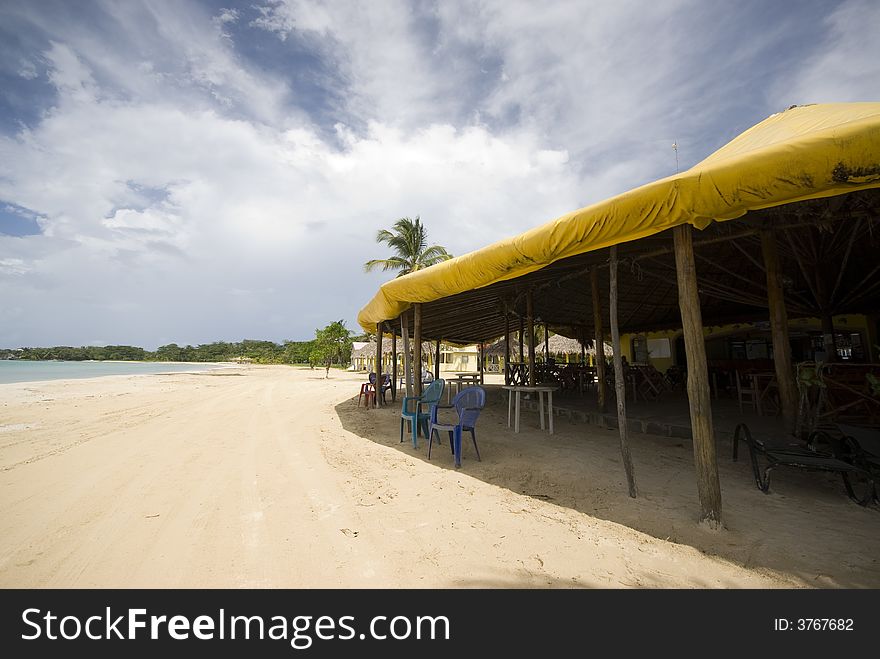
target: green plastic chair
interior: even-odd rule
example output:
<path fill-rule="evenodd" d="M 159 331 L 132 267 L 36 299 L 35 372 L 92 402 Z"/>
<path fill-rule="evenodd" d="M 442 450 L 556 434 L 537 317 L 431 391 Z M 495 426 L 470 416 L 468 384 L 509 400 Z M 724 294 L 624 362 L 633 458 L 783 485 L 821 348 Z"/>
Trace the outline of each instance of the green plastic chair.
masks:
<path fill-rule="evenodd" d="M 424 436 L 428 438 L 428 426 L 431 406 L 440 402 L 445 385 L 445 379 L 436 379 L 425 389 L 421 396 L 403 397 L 400 426 L 400 442 L 403 442 L 404 424 L 409 421 L 412 437 L 413 447 L 418 448 L 417 439 L 420 428 L 424 430 Z"/>

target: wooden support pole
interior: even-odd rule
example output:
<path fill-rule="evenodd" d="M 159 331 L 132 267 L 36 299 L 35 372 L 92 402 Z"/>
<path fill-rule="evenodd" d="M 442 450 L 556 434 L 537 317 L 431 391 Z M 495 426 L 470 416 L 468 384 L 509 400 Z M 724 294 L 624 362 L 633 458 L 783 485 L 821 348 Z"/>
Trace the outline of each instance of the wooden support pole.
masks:
<path fill-rule="evenodd" d="M 836 345 L 834 337 L 834 329 L 833 316 L 829 313 L 823 312 L 821 316 L 821 322 L 823 341 L 823 345 L 825 352 L 825 362 L 829 363 L 837 361 L 837 354 Z"/>
<path fill-rule="evenodd" d="M 786 431 L 793 434 L 796 424 L 799 398 L 793 370 L 788 330 L 788 322 L 782 282 L 782 273 L 778 254 L 776 237 L 773 229 L 761 229 L 761 238 L 764 263 L 766 273 L 774 363 L 780 399 L 781 411 Z"/>
<path fill-rule="evenodd" d="M 676 226 L 673 230 L 679 300 L 687 362 L 687 386 L 698 491 L 701 508 L 701 520 L 714 528 L 722 525 L 722 504 L 714 435 L 705 345 L 690 224 Z"/>
<path fill-rule="evenodd" d="M 825 362 L 837 362 L 837 357 L 836 343 L 834 336 L 834 329 L 833 318 L 831 310 L 831 302 L 826 275 L 822 264 L 814 267 L 816 282 L 816 296 L 819 304 L 823 341 L 823 345 L 825 352 Z"/>
<path fill-rule="evenodd" d="M 505 385 L 510 385 L 509 359 L 510 355 L 510 317 L 509 312 L 505 312 L 505 336 L 504 341 L 505 341 L 504 364 L 504 379 Z"/>
<path fill-rule="evenodd" d="M 414 396 L 421 396 L 422 392 L 422 379 L 421 375 L 422 363 L 422 345 L 421 328 L 422 330 L 421 306 L 420 302 L 413 305 L 414 314 L 413 331 L 413 364 Z"/>
<path fill-rule="evenodd" d="M 544 360 L 546 364 L 549 364 L 550 359 L 549 346 L 549 332 L 548 327 L 546 321 L 544 324 Z"/>
<path fill-rule="evenodd" d="M 392 329 L 392 376 L 391 389 L 392 401 L 396 402 L 397 389 L 398 369 L 397 338 L 397 333 Z"/>
<path fill-rule="evenodd" d="M 519 362 L 521 365 L 525 363 L 525 359 L 524 352 L 525 348 L 524 323 L 524 318 L 520 314 L 519 319 Z"/>
<path fill-rule="evenodd" d="M 375 406 L 379 407 L 382 405 L 381 401 L 382 379 L 382 355 L 383 339 L 382 322 L 377 323 L 377 344 L 376 365 L 375 372 L 376 376 L 375 389 Z"/>
<path fill-rule="evenodd" d="M 483 341 L 481 341 L 478 346 L 478 353 L 479 363 L 478 368 L 480 385 L 484 384 L 485 355 L 485 345 Z"/>
<path fill-rule="evenodd" d="M 410 341 L 408 323 L 408 313 L 404 312 L 401 316 L 401 329 L 404 347 L 404 369 L 405 391 L 406 397 L 412 397 L 413 393 L 412 370 L 412 360 L 410 346 Z"/>
<path fill-rule="evenodd" d="M 624 464 L 628 485 L 629 495 L 633 498 L 637 497 L 637 489 L 635 481 L 634 469 L 628 443 L 624 376 L 618 324 L 618 293 L 617 270 L 617 247 L 613 245 L 610 249 L 610 316 L 615 376 L 615 388 L 616 394 L 621 456 Z"/>
<path fill-rule="evenodd" d="M 535 336 L 534 332 L 533 301 L 532 293 L 531 289 L 527 293 L 526 301 L 527 303 L 526 319 L 528 338 L 528 358 L 529 386 L 536 386 L 535 359 Z"/>
<path fill-rule="evenodd" d="M 607 410 L 607 402 L 605 362 L 604 337 L 602 323 L 602 312 L 598 276 L 598 267 L 593 267 L 590 273 L 592 297 L 593 315 L 595 334 L 594 342 L 597 383 L 597 406 L 600 414 L 604 414 Z"/>
<path fill-rule="evenodd" d="M 441 342 L 438 338 L 435 345 L 435 352 L 434 375 L 435 379 L 439 379 L 440 375 L 441 346 Z"/>

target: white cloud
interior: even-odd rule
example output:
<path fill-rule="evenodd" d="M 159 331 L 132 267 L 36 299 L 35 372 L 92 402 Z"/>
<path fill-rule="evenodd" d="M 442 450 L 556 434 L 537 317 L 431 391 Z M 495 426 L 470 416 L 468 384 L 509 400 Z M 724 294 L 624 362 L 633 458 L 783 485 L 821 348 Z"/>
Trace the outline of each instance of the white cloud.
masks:
<path fill-rule="evenodd" d="M 0 260 L 0 273 L 12 275 L 22 275 L 28 272 L 28 267 L 22 259 L 14 258 L 5 258 Z"/>
<path fill-rule="evenodd" d="M 33 80 L 39 76 L 36 66 L 33 62 L 22 57 L 19 61 L 18 75 L 23 78 L 29 80 Z"/>
<path fill-rule="evenodd" d="M 814 54 L 806 60 L 798 75 L 794 76 L 791 85 L 781 85 L 777 93 L 782 98 L 798 104 L 825 102 L 841 102 L 874 101 L 880 99 L 880 41 L 877 37 L 880 32 L 880 4 L 872 0 L 852 0 L 842 4 L 826 18 L 827 36 L 818 46 Z"/>
<path fill-rule="evenodd" d="M 231 9 L 223 8 L 215 18 L 215 22 L 222 24 L 234 23 L 237 22 L 240 16 L 240 12 L 236 9 Z"/>

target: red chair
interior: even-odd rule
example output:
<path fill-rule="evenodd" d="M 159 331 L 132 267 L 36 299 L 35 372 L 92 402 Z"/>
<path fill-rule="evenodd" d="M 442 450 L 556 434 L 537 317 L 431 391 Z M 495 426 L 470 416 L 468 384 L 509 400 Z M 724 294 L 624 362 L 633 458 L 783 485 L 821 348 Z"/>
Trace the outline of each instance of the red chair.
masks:
<path fill-rule="evenodd" d="M 375 376 L 374 372 L 369 374 L 370 381 L 361 384 L 361 386 L 358 398 L 358 407 L 360 407 L 361 398 L 364 397 L 364 405 L 368 408 L 375 405 L 375 384 L 374 386 Z"/>

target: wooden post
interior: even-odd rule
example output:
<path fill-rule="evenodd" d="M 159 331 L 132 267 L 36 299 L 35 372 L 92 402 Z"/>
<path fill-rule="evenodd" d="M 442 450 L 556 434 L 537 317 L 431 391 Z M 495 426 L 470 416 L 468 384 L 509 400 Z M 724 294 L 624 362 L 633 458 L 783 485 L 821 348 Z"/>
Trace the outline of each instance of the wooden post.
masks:
<path fill-rule="evenodd" d="M 376 366 L 375 371 L 376 375 L 375 394 L 374 398 L 376 407 L 380 407 L 382 405 L 381 401 L 382 379 L 382 355 L 383 339 L 382 322 L 377 323 L 377 347 Z"/>
<path fill-rule="evenodd" d="M 401 329 L 404 347 L 404 367 L 405 397 L 412 397 L 413 393 L 413 386 L 411 374 L 412 372 L 412 361 L 410 347 L 410 342 L 408 324 L 408 312 L 404 312 L 401 316 Z"/>
<path fill-rule="evenodd" d="M 485 353 L 484 347 L 485 343 L 481 341 L 478 346 L 478 353 L 479 363 L 478 368 L 480 385 L 484 384 Z"/>
<path fill-rule="evenodd" d="M 597 383 L 597 407 L 600 414 L 604 414 L 607 410 L 607 400 L 604 344 L 604 337 L 602 323 L 601 299 L 599 291 L 598 266 L 591 268 L 591 283 L 593 310 L 593 318 L 595 334 L 594 342 Z"/>
<path fill-rule="evenodd" d="M 549 364 L 550 359 L 549 346 L 549 333 L 546 321 L 544 324 L 544 354 L 545 352 L 544 360 L 546 364 Z"/>
<path fill-rule="evenodd" d="M 421 326 L 422 322 L 421 315 L 421 304 L 417 303 L 413 305 L 414 314 L 413 343 L 413 364 L 414 396 L 421 396 L 422 392 L 422 379 L 421 375 L 422 363 L 422 347 Z"/>
<path fill-rule="evenodd" d="M 529 346 L 528 351 L 529 386 L 536 386 L 535 359 L 535 345 L 532 290 L 527 291 L 527 305 L 526 318 Z"/>
<path fill-rule="evenodd" d="M 392 384 L 391 391 L 392 397 L 392 401 L 396 403 L 397 385 L 398 371 L 397 338 L 397 333 L 392 329 Z"/>
<path fill-rule="evenodd" d="M 613 245 L 610 249 L 610 316 L 615 376 L 615 384 L 621 456 L 624 464 L 628 485 L 629 495 L 633 498 L 637 497 L 637 489 L 635 481 L 634 469 L 628 443 L 625 394 L 625 385 L 618 322 L 617 247 Z"/>
<path fill-rule="evenodd" d="M 435 379 L 439 379 L 440 375 L 441 344 L 440 339 L 436 339 L 435 352 L 434 375 Z"/>
<path fill-rule="evenodd" d="M 775 233 L 770 229 L 761 229 L 762 248 L 767 279 L 768 296 L 774 363 L 780 399 L 781 409 L 786 431 L 792 434 L 795 429 L 799 399 L 793 371 L 788 330 L 788 323 Z"/>
<path fill-rule="evenodd" d="M 510 377 L 508 363 L 509 363 L 510 349 L 510 317 L 509 312 L 505 311 L 505 336 L 504 340 L 505 344 L 504 361 L 504 379 L 505 385 L 510 385 Z"/>
<path fill-rule="evenodd" d="M 821 322 L 823 341 L 823 345 L 825 352 L 825 362 L 829 363 L 837 361 L 836 343 L 834 337 L 834 331 L 833 316 L 829 313 L 823 310 L 821 317 Z"/>
<path fill-rule="evenodd" d="M 717 462 L 704 338 L 690 224 L 684 224 L 674 228 L 673 232 L 680 308 L 687 361 L 687 385 L 693 440 L 693 447 L 699 497 L 701 506 L 701 520 L 716 529 L 722 522 L 722 504 Z"/>
<path fill-rule="evenodd" d="M 524 319 L 520 314 L 519 319 L 519 363 L 524 365 L 525 361 L 524 352 L 525 348 L 524 325 Z"/>

